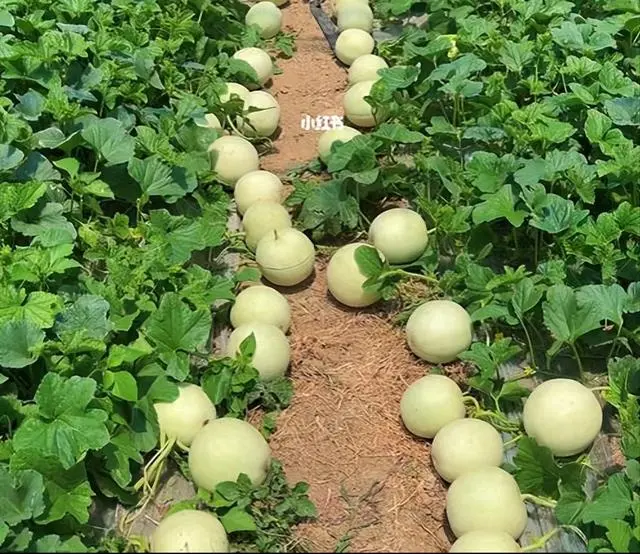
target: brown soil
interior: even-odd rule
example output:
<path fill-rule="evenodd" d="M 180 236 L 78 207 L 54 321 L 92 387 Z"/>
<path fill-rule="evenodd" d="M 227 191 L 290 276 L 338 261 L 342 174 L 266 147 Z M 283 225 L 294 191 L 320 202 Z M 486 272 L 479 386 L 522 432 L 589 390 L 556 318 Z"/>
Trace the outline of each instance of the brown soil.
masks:
<path fill-rule="evenodd" d="M 445 552 L 451 544 L 444 530 L 444 503 L 445 487 L 430 465 L 429 445 L 425 442 L 412 438 L 404 429 L 399 416 L 399 399 L 409 383 L 425 374 L 426 368 L 408 352 L 401 332 L 391 326 L 388 315 L 380 311 L 354 311 L 339 306 L 328 296 L 325 277 L 325 261 L 319 260 L 313 283 L 301 290 L 287 293 L 293 315 L 291 334 L 292 356 L 291 374 L 295 388 L 293 403 L 280 417 L 277 430 L 270 440 L 275 456 L 282 460 L 289 480 L 306 480 L 311 486 L 311 496 L 318 509 L 319 519 L 300 527 L 299 533 L 314 551 L 335 551 L 338 542 L 348 541 L 348 550 L 355 552 Z"/>
<path fill-rule="evenodd" d="M 274 76 L 270 91 L 281 105 L 281 131 L 274 143 L 275 151 L 261 159 L 261 169 L 279 173 L 283 173 L 295 167 L 310 161 L 316 156 L 317 141 L 321 131 L 313 130 L 305 130 L 301 128 L 301 119 L 306 115 L 313 117 L 325 115 L 342 115 L 342 96 L 346 86 L 346 72 L 334 61 L 332 52 L 310 11 L 308 3 L 302 0 L 292 0 L 289 4 L 282 7 L 283 17 L 283 30 L 296 36 L 295 42 L 297 49 L 292 59 L 279 59 L 277 63 L 282 70 L 281 74 Z"/>
<path fill-rule="evenodd" d="M 327 294 L 323 261 L 318 261 L 313 282 L 295 291 L 284 291 L 291 304 L 293 322 L 290 337 L 292 348 L 291 375 L 295 390 L 293 403 L 279 418 L 278 429 L 270 440 L 275 457 L 281 460 L 290 481 L 306 481 L 311 485 L 310 494 L 318 509 L 318 520 L 300 526 L 298 534 L 312 550 L 327 552 L 342 548 L 355 552 L 445 552 L 451 544 L 444 530 L 444 496 L 447 489 L 431 467 L 428 444 L 413 438 L 404 430 L 399 415 L 399 400 L 408 383 L 425 374 L 427 367 L 417 362 L 407 349 L 402 334 L 390 325 L 388 313 L 348 310 L 338 306 Z M 318 131 L 300 129 L 302 115 L 342 115 L 341 101 L 346 87 L 346 74 L 336 61 L 305 1 L 293 0 L 282 9 L 287 30 L 296 34 L 297 51 L 292 59 L 278 62 L 284 73 L 274 78 L 271 90 L 282 106 L 281 133 L 274 142 L 275 152 L 263 158 L 261 168 L 282 173 L 315 158 Z"/>

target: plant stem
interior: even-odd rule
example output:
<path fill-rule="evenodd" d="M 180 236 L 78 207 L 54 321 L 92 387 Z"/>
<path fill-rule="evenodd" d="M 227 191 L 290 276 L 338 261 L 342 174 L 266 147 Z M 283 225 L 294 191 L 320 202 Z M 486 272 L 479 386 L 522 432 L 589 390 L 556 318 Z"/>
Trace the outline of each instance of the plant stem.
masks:
<path fill-rule="evenodd" d="M 570 346 L 572 350 L 578 366 L 580 378 L 581 381 L 584 380 L 584 370 L 582 362 L 576 346 L 575 343 L 571 342 Z"/>
<path fill-rule="evenodd" d="M 511 439 L 505 442 L 504 442 L 503 446 L 505 450 L 509 448 L 513 445 L 517 444 L 517 442 L 524 436 L 521 432 Z"/>
<path fill-rule="evenodd" d="M 540 537 L 533 542 L 526 546 L 520 549 L 521 552 L 528 552 L 536 550 L 542 549 L 547 542 L 559 532 L 559 528 L 555 528 Z"/>
<path fill-rule="evenodd" d="M 535 504 L 552 509 L 556 507 L 557 503 L 555 500 L 543 498 L 531 494 L 525 493 L 520 495 L 523 501 L 528 501 Z"/>
<path fill-rule="evenodd" d="M 528 345 L 531 360 L 531 364 L 534 370 L 538 369 L 537 368 L 536 364 L 534 351 L 531 337 L 528 331 L 527 327 L 524 322 L 524 318 L 518 317 L 520 324 L 524 331 Z"/>

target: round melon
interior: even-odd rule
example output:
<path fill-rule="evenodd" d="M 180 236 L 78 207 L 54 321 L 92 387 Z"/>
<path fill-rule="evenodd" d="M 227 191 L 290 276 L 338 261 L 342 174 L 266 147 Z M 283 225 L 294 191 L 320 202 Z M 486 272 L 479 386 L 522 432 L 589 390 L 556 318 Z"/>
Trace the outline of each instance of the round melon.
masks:
<path fill-rule="evenodd" d="M 262 381 L 272 381 L 285 375 L 290 362 L 290 346 L 287 338 L 282 330 L 274 325 L 257 321 L 238 326 L 231 334 L 226 347 L 226 356 L 235 357 L 239 351 L 240 344 L 253 333 L 256 345 L 252 361 L 252 365 L 258 372 Z"/>
<path fill-rule="evenodd" d="M 348 81 L 350 85 L 365 81 L 375 81 L 379 79 L 378 70 L 388 68 L 388 65 L 382 57 L 372 54 L 366 54 L 356 58 L 349 68 L 348 73 Z"/>
<path fill-rule="evenodd" d="M 150 538 L 150 552 L 155 553 L 188 553 L 192 552 L 215 553 L 224 553 L 229 552 L 229 542 L 224 526 L 212 513 L 191 509 L 186 509 L 171 514 L 163 518 L 154 530 Z"/>
<path fill-rule="evenodd" d="M 459 354 L 468 349 L 472 341 L 472 324 L 470 316 L 463 307 L 456 303 L 448 300 L 433 300 L 424 303 L 414 310 L 407 322 L 406 333 L 408 344 L 412 352 L 421 359 L 434 364 L 448 363 L 456 359 Z"/>
<path fill-rule="evenodd" d="M 542 446 L 548 447 L 555 455 L 561 457 L 572 456 L 585 451 L 593 442 L 600 431 L 603 420 L 602 408 L 593 392 L 577 381 L 571 379 L 557 378 L 543 382 L 534 389 L 525 402 L 523 412 L 523 422 L 526 433 Z"/>
<path fill-rule="evenodd" d="M 413 434 L 420 437 L 431 439 L 446 425 L 452 421 L 464 418 L 466 412 L 461 389 L 453 380 L 443 375 L 431 374 L 423 377 L 412 383 L 404 392 L 400 404 L 400 411 L 402 420 L 406 428 Z"/>
<path fill-rule="evenodd" d="M 248 247 L 251 251 L 255 251 L 260 240 L 270 231 L 275 229 L 279 230 L 291 227 L 292 223 L 290 215 L 286 208 L 277 202 L 266 200 L 259 200 L 250 205 L 244 214 L 242 221 L 242 225 L 245 233 L 245 241 Z"/>
<path fill-rule="evenodd" d="M 287 299 L 279 292 L 272 288 L 262 285 L 253 285 L 243 290 L 238 294 L 230 311 L 230 322 L 234 328 L 250 323 L 259 322 L 274 325 L 284 332 L 288 332 L 291 322 L 291 311 Z"/>
<path fill-rule="evenodd" d="M 236 182 L 234 190 L 234 199 L 236 203 L 236 209 L 240 215 L 244 214 L 251 205 L 260 200 L 274 202 L 280 204 L 283 198 L 284 191 L 284 187 L 282 182 L 278 176 L 268 171 L 262 170 L 256 170 L 246 174 Z"/>
<path fill-rule="evenodd" d="M 365 54 L 371 54 L 375 47 L 375 42 L 372 36 L 368 33 L 360 29 L 348 29 L 341 32 L 336 40 L 335 49 L 336 55 L 340 61 L 349 66 L 359 57 Z"/>
<path fill-rule="evenodd" d="M 248 26 L 255 25 L 260 28 L 260 36 L 264 39 L 268 39 L 273 37 L 280 32 L 282 24 L 282 11 L 272 2 L 264 0 L 255 4 L 250 8 L 245 17 L 245 24 Z"/>
<path fill-rule="evenodd" d="M 250 92 L 245 103 L 245 107 L 246 113 L 244 114 L 246 121 L 240 119 L 240 127 L 244 136 L 257 137 L 269 137 L 274 134 L 278 127 L 280 120 L 281 109 L 277 101 L 270 93 L 261 90 Z M 248 111 L 252 109 L 260 110 L 258 111 Z"/>
<path fill-rule="evenodd" d="M 503 463 L 504 455 L 504 448 L 502 439 L 499 432 L 490 424 L 482 420 L 471 418 L 452 420 L 438 431 L 432 444 L 431 453 L 432 461 L 437 472 L 445 481 L 451 482 L 465 473 L 482 467 L 491 466 L 499 467 Z"/>
<path fill-rule="evenodd" d="M 247 88 L 254 90 L 264 85 L 272 78 L 274 69 L 272 60 L 269 54 L 260 48 L 254 47 L 248 47 L 237 51 L 233 56 L 233 58 L 246 62 L 253 68 L 257 75 L 259 85 L 250 84 Z"/>
<path fill-rule="evenodd" d="M 454 481 L 448 489 L 446 499 L 446 512 L 450 527 L 457 538 L 474 531 L 486 531 L 505 532 L 515 539 L 519 538 L 525 530 L 528 518 L 527 511 L 518 486 L 514 478 L 501 468 L 488 466 L 465 473 Z"/>
<path fill-rule="evenodd" d="M 318 141 L 318 151 L 320 159 L 326 164 L 328 161 L 333 143 L 338 141 L 343 142 L 347 142 L 356 136 L 363 134 L 359 130 L 346 126 L 325 131 L 321 134 Z"/>
<path fill-rule="evenodd" d="M 380 299 L 380 295 L 377 291 L 365 290 L 362 286 L 368 278 L 361 271 L 355 258 L 356 250 L 362 246 L 371 247 L 365 243 L 359 242 L 342 246 L 333 254 L 327 267 L 327 283 L 330 294 L 340 303 L 353 308 L 359 308 L 371 305 Z"/>
<path fill-rule="evenodd" d="M 230 135 L 217 138 L 210 146 L 208 150 L 210 154 L 212 163 L 212 169 L 216 174 L 218 179 L 224 183 L 233 186 L 244 175 L 259 168 L 259 156 L 257 151 L 251 143 L 242 137 Z"/>
<path fill-rule="evenodd" d="M 285 286 L 294 286 L 299 284 L 309 277 L 313 272 L 315 260 L 315 247 L 309 238 L 303 233 L 296 229 L 290 227 L 272 230 L 262 237 L 256 248 L 256 260 L 264 278 L 276 285 Z"/>
<path fill-rule="evenodd" d="M 374 127 L 385 119 L 386 115 L 379 110 L 374 115 L 374 109 L 364 98 L 370 95 L 375 81 L 371 80 L 369 81 L 363 81 L 356 83 L 345 93 L 343 101 L 344 112 L 348 120 L 358 127 L 369 128 Z"/>
<path fill-rule="evenodd" d="M 213 492 L 219 483 L 227 481 L 236 482 L 241 473 L 246 474 L 254 486 L 259 486 L 265 481 L 271 461 L 271 450 L 266 440 L 258 430 L 246 421 L 230 417 L 221 417 L 206 424 L 195 437 L 190 448 L 188 458 L 189 469 L 195 486 Z"/>

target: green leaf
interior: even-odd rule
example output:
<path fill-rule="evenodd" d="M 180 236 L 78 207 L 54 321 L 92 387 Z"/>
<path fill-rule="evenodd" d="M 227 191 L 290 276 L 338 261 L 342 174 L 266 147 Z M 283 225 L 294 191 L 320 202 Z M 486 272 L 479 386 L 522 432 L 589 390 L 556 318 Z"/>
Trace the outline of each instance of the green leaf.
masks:
<path fill-rule="evenodd" d="M 592 330 L 599 328 L 600 320 L 599 314 L 594 310 L 593 305 L 580 306 L 575 292 L 571 287 L 564 285 L 553 285 L 547 291 L 546 300 L 543 304 L 544 323 L 556 340 L 572 345 L 578 338 Z"/>
<path fill-rule="evenodd" d="M 521 73 L 525 66 L 534 59 L 533 49 L 534 43 L 531 41 L 523 41 L 518 43 L 507 40 L 503 42 L 503 43 L 499 51 L 500 61 L 506 66 L 508 70 L 517 73 Z"/>
<path fill-rule="evenodd" d="M 237 507 L 232 507 L 229 511 L 224 514 L 220 519 L 227 533 L 246 531 L 254 531 L 258 530 L 255 520 L 249 513 L 242 509 Z"/>
<path fill-rule="evenodd" d="M 610 476 L 605 487 L 599 490 L 599 494 L 594 499 L 594 500 L 586 505 L 582 514 L 582 521 L 585 523 L 593 522 L 599 525 L 603 525 L 610 520 L 623 520 L 628 514 L 632 504 L 632 491 L 623 474 L 617 473 Z"/>
<path fill-rule="evenodd" d="M 25 289 L 18 290 L 13 287 L 0 287 L 0 324 L 10 320 L 29 320 L 41 328 L 49 328 L 53 326 L 55 316 L 62 308 L 62 303 L 59 296 L 49 293 L 40 291 L 32 292 L 27 296 Z"/>
<path fill-rule="evenodd" d="M 527 214 L 524 211 L 515 209 L 516 197 L 515 199 L 511 185 L 504 185 L 499 191 L 493 194 L 487 194 L 482 196 L 483 202 L 475 206 L 472 215 L 473 222 L 477 225 L 503 218 L 507 219 L 514 227 L 520 227 L 524 221 Z"/>
<path fill-rule="evenodd" d="M 166 351 L 182 350 L 186 352 L 193 352 L 202 350 L 206 345 L 210 333 L 212 321 L 210 311 L 201 309 L 192 310 L 182 301 L 177 293 L 168 293 L 163 296 L 158 310 L 149 316 L 143 327 L 146 335 L 160 349 Z"/>
<path fill-rule="evenodd" d="M 82 138 L 90 144 L 102 159 L 106 161 L 108 166 L 120 164 L 129 162 L 134 157 L 135 139 L 128 134 L 123 124 L 119 120 L 112 118 L 99 119 L 81 131 Z"/>
<path fill-rule="evenodd" d="M 615 323 L 620 328 L 623 323 L 623 315 L 627 310 L 629 298 L 625 290 L 618 284 L 613 285 L 587 285 L 577 289 L 577 299 L 579 304 L 597 315 L 601 321 L 607 321 Z"/>
<path fill-rule="evenodd" d="M 584 508 L 586 499 L 583 492 L 574 490 L 565 490 L 562 486 L 560 487 L 561 493 L 554 511 L 557 519 L 559 523 L 567 525 L 574 524 L 578 522 Z"/>
<path fill-rule="evenodd" d="M 76 230 L 73 224 L 66 219 L 63 214 L 64 208 L 62 204 L 50 202 L 44 205 L 35 222 L 29 222 L 14 218 L 12 221 L 12 228 L 26 236 L 31 236 L 36 237 L 36 241 L 46 247 L 54 246 L 73 243 L 77 236 Z"/>
<path fill-rule="evenodd" d="M 384 268 L 384 263 L 380 256 L 375 248 L 367 245 L 362 245 L 355 249 L 354 258 L 360 271 L 366 278 L 375 278 L 380 275 Z"/>
<path fill-rule="evenodd" d="M 0 466 L 0 493 L 3 499 L 0 505 L 0 521 L 12 526 L 26 520 L 30 520 L 41 515 L 45 508 L 43 496 L 43 480 L 41 475 L 35 471 L 28 470 L 24 471 L 10 472 L 6 466 Z"/>
<path fill-rule="evenodd" d="M 111 391 L 113 395 L 124 400 L 135 402 L 138 398 L 138 389 L 136 380 L 131 373 L 124 371 L 115 372 L 107 371 L 104 374 L 104 386 Z"/>
<path fill-rule="evenodd" d="M 517 317 L 522 321 L 524 318 L 524 314 L 533 309 L 538 304 L 542 297 L 543 293 L 543 289 L 540 287 L 536 287 L 532 279 L 527 277 L 516 284 L 511 299 L 511 304 Z"/>
<path fill-rule="evenodd" d="M 586 216 L 589 212 L 580 213 L 576 213 L 574 204 L 571 200 L 563 198 L 554 194 L 546 194 L 541 202 L 535 206 L 535 211 L 532 215 L 530 221 L 531 226 L 552 234 L 556 234 L 568 229 L 575 223 L 577 218 Z"/>
<path fill-rule="evenodd" d="M 149 240 L 152 245 L 160 251 L 169 264 L 183 264 L 189 259 L 194 251 L 203 250 L 206 246 L 203 237 L 201 222 L 197 219 L 191 219 L 181 216 L 173 216 L 166 210 L 154 210 L 150 212 L 149 221 L 150 225 Z"/>
<path fill-rule="evenodd" d="M 153 348 L 144 338 L 140 336 L 132 343 L 128 345 L 113 344 L 110 349 L 107 360 L 107 367 L 112 368 L 119 367 L 124 364 L 131 364 L 141 358 L 153 353 Z"/>
<path fill-rule="evenodd" d="M 0 171 L 6 171 L 12 169 L 16 167 L 21 163 L 24 158 L 24 154 L 18 149 L 13 146 L 6 144 L 0 144 Z"/>
<path fill-rule="evenodd" d="M 606 116 L 597 110 L 591 109 L 588 110 L 584 128 L 585 134 L 591 143 L 596 144 L 603 140 L 606 134 L 612 128 L 612 121 Z"/>
<path fill-rule="evenodd" d="M 15 22 L 14 18 L 10 12 L 6 10 L 0 10 L 0 26 L 9 28 L 14 26 Z"/>
<path fill-rule="evenodd" d="M 45 334 L 38 325 L 29 320 L 11 320 L 0 324 L 0 366 L 11 368 L 20 368 L 25 367 L 35 362 L 39 356 L 39 350 L 44 342 Z"/>
<path fill-rule="evenodd" d="M 425 136 L 418 132 L 409 130 L 403 125 L 396 123 L 381 123 L 372 134 L 373 136 L 385 140 L 396 143 L 400 143 L 409 144 L 422 142 L 425 138 Z"/>
<path fill-rule="evenodd" d="M 557 498 L 561 495 L 559 486 L 562 480 L 565 487 L 570 486 L 572 490 L 580 490 L 584 481 L 582 466 L 576 462 L 560 465 L 556 462 L 550 449 L 537 444 L 535 440 L 525 436 L 518 443 L 518 451 L 514 459 L 516 470 L 515 477 L 523 493 L 530 493 L 541 496 Z"/>
<path fill-rule="evenodd" d="M 57 535 L 47 535 L 40 538 L 35 542 L 35 552 L 40 553 L 49 553 L 53 552 L 64 553 L 84 553 L 89 551 L 86 545 L 83 544 L 81 538 L 78 536 L 73 536 L 65 540 L 61 539 L 61 537 Z"/>
<path fill-rule="evenodd" d="M 43 524 L 61 520 L 67 515 L 71 515 L 80 523 L 87 523 L 89 519 L 89 511 L 92 501 L 93 492 L 89 483 L 85 463 L 79 463 L 70 468 L 64 468 L 58 460 L 51 456 L 42 455 L 42 451 L 28 448 L 17 452 L 11 457 L 11 469 L 34 470 L 43 476 L 47 502 L 46 510 L 38 517 L 37 522 Z"/>
<path fill-rule="evenodd" d="M 38 182 L 29 182 L 25 183 L 0 183 L 0 222 L 5 221 L 17 214 L 34 206 L 37 202 L 47 192 L 47 184 Z"/>
<path fill-rule="evenodd" d="M 177 167 L 171 168 L 164 164 L 161 160 L 159 156 L 155 155 L 142 160 L 137 158 L 133 158 L 129 161 L 128 168 L 129 175 L 139 184 L 143 192 L 147 196 L 180 197 L 184 196 L 189 192 L 194 191 L 197 186 L 197 181 L 194 176 L 182 168 Z"/>
<path fill-rule="evenodd" d="M 82 295 L 74 303 L 62 313 L 55 327 L 56 333 L 60 336 L 66 333 L 83 332 L 90 338 L 103 339 L 107 336 L 110 331 L 112 326 L 108 319 L 108 314 L 110 307 L 109 303 L 102 297 L 93 295 Z"/>
<path fill-rule="evenodd" d="M 616 125 L 640 127 L 640 98 L 635 97 L 633 98 L 618 98 L 606 100 L 604 104 L 606 112 Z"/>
<path fill-rule="evenodd" d="M 15 172 L 14 179 L 21 181 L 59 181 L 61 177 L 60 173 L 54 169 L 54 167 L 46 157 L 38 152 L 34 151 L 28 154 L 26 159 Z"/>
<path fill-rule="evenodd" d="M 477 151 L 473 155 L 471 159 L 467 164 L 466 169 L 474 187 L 478 188 L 482 193 L 496 193 L 503 187 L 507 179 L 520 165 L 513 155 L 507 155 L 500 157 L 493 153 L 481 151 Z"/>
<path fill-rule="evenodd" d="M 616 520 L 612 519 L 604 522 L 604 527 L 608 528 L 606 535 L 612 546 L 614 552 L 631 552 L 635 551 L 630 548 L 633 537 L 633 532 L 631 526 L 625 521 Z"/>
<path fill-rule="evenodd" d="M 407 88 L 416 81 L 420 72 L 417 66 L 396 66 L 394 67 L 381 69 L 378 73 L 381 81 L 392 90 L 397 90 Z"/>
<path fill-rule="evenodd" d="M 105 424 L 108 414 L 102 410 L 89 408 L 89 403 L 93 400 L 97 384 L 93 379 L 76 376 L 65 378 L 53 373 L 48 373 L 42 380 L 35 394 L 37 414 L 26 418 L 14 435 L 13 444 L 16 451 L 28 449 L 40 452 L 44 456 L 50 456 L 59 460 L 64 469 L 69 469 L 78 462 L 87 451 L 101 448 L 109 442 L 109 434 Z"/>
<path fill-rule="evenodd" d="M 560 27 L 551 29 L 553 39 L 557 44 L 563 48 L 581 51 L 583 50 L 585 46 L 583 37 L 578 27 L 575 23 L 567 21 L 563 21 Z"/>

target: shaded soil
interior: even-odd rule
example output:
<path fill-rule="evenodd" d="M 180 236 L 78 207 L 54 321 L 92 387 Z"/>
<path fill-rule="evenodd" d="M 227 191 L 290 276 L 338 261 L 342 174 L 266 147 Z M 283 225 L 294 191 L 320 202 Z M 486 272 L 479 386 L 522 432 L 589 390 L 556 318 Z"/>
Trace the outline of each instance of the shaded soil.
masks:
<path fill-rule="evenodd" d="M 339 306 L 330 298 L 326 289 L 325 260 L 319 260 L 312 284 L 295 292 L 283 290 L 291 304 L 293 319 L 291 332 L 292 358 L 291 376 L 295 387 L 293 403 L 279 418 L 277 431 L 270 439 L 274 455 L 282 461 L 289 480 L 306 480 L 311 486 L 311 496 L 318 508 L 318 519 L 299 528 L 300 537 L 315 551 L 335 551 L 338 544 L 348 544 L 348 550 L 356 552 L 446 552 L 450 544 L 444 529 L 444 497 L 447 489 L 431 467 L 428 444 L 410 436 L 404 429 L 399 416 L 399 399 L 409 383 L 424 375 L 427 368 L 416 360 L 406 348 L 403 334 L 392 326 L 385 311 L 355 311 Z"/>

